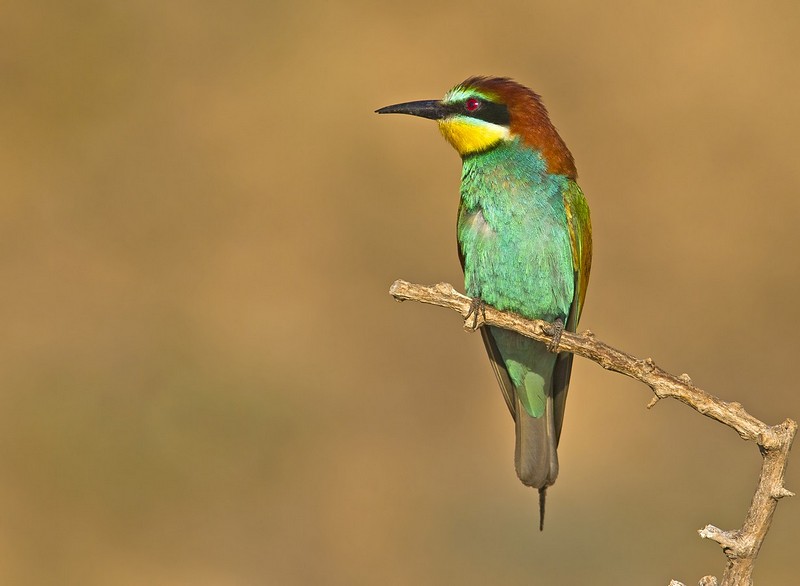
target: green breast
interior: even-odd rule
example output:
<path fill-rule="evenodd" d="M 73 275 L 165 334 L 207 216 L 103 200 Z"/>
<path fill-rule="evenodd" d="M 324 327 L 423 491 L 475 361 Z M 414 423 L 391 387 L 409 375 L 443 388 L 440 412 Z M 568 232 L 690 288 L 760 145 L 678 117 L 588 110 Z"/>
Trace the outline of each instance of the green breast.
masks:
<path fill-rule="evenodd" d="M 465 158 L 463 168 L 458 229 L 458 240 L 464 266 L 466 290 L 470 296 L 477 296 L 498 309 L 511 310 L 524 316 L 552 321 L 559 317 L 566 322 L 575 289 L 572 255 L 563 192 L 570 180 L 564 176 L 548 174 L 544 162 L 538 153 L 514 140 L 487 152 Z"/>

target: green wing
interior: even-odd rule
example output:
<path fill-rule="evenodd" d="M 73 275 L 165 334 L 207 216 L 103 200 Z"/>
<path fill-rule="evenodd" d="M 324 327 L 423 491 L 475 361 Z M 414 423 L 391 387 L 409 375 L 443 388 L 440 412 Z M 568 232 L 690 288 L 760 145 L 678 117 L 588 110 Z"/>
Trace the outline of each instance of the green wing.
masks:
<path fill-rule="evenodd" d="M 570 331 L 576 330 L 584 301 L 590 273 L 592 252 L 591 227 L 589 209 L 580 187 L 573 180 L 569 182 L 563 194 L 572 251 L 575 292 L 565 327 Z M 566 398 L 570 379 L 573 353 L 559 353 L 553 374 L 554 420 L 557 442 L 560 436 L 565 409 Z"/>
<path fill-rule="evenodd" d="M 563 194 L 572 251 L 575 291 L 574 297 L 566 327 L 569 331 L 575 331 L 582 311 L 590 274 L 592 253 L 591 225 L 589 208 L 582 191 L 576 182 L 570 180 Z"/>

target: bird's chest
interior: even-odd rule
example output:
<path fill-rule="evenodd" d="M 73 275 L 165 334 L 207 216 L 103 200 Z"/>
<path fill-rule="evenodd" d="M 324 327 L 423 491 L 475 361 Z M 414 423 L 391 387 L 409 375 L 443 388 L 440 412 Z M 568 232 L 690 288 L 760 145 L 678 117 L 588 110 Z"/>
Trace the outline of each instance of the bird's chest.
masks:
<path fill-rule="evenodd" d="M 458 241 L 464 269 L 467 293 L 472 296 L 478 296 L 497 308 L 511 310 L 526 316 L 553 319 L 567 316 L 572 299 L 574 286 L 570 245 L 563 200 L 557 185 L 522 183 L 515 184 L 507 180 L 481 185 L 478 193 L 465 193 L 463 187 L 458 226 Z"/>

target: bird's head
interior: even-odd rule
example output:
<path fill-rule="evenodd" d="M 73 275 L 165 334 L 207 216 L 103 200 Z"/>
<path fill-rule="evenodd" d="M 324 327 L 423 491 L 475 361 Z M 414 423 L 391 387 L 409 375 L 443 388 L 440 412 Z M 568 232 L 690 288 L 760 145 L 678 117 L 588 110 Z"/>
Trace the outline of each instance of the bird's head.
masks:
<path fill-rule="evenodd" d="M 397 113 L 408 114 L 436 120 L 445 139 L 464 157 L 487 151 L 505 142 L 520 139 L 525 145 L 538 151 L 546 162 L 550 173 L 565 175 L 574 178 L 577 174 L 572 156 L 549 119 L 548 114 L 538 95 L 531 90 L 508 78 L 498 77 L 471 77 L 448 91 L 442 100 L 426 100 L 402 103 L 378 109 L 377 113 Z"/>

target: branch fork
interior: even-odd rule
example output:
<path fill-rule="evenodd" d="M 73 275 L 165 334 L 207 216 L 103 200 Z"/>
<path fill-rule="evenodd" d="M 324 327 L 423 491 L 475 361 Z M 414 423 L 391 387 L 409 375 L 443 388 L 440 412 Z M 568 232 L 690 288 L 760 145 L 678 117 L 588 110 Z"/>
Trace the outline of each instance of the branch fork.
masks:
<path fill-rule="evenodd" d="M 696 411 L 733 429 L 742 439 L 757 443 L 763 458 L 758 484 L 742 527 L 738 530 L 726 531 L 709 524 L 698 532 L 701 538 L 713 540 L 723 548 L 727 561 L 721 582 L 711 575 L 701 578 L 700 586 L 751 586 L 753 566 L 770 525 L 778 500 L 795 494 L 783 487 L 789 453 L 799 425 L 789 418 L 777 425 L 770 426 L 752 416 L 738 402 L 726 402 L 695 386 L 688 374 L 673 375 L 658 367 L 652 358 L 640 359 L 597 340 L 591 330 L 580 333 L 565 331 L 558 338 L 556 325 L 539 320 L 528 320 L 514 314 L 497 310 L 485 304 L 476 309 L 472 299 L 459 293 L 448 283 L 426 286 L 398 280 L 391 285 L 390 294 L 398 301 L 410 300 L 452 309 L 460 313 L 465 320 L 465 329 L 473 331 L 486 324 L 514 331 L 549 345 L 556 351 L 566 351 L 596 362 L 605 369 L 631 377 L 649 386 L 655 395 L 647 407 L 651 408 L 661 399 L 673 397 Z"/>

